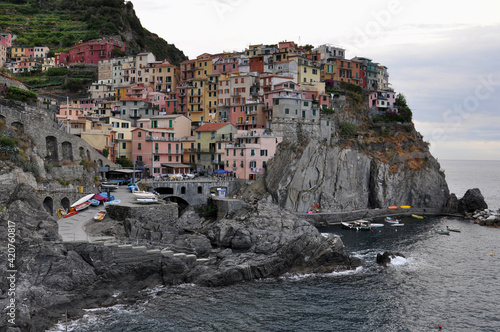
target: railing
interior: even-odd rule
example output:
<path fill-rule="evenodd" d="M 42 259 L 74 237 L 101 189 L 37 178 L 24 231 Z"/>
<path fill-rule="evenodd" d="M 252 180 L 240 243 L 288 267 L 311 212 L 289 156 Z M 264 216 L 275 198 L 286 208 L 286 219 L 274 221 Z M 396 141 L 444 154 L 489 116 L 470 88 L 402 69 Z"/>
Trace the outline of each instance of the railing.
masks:
<path fill-rule="evenodd" d="M 170 137 L 157 137 L 149 136 L 150 135 L 146 136 L 146 141 L 158 141 L 175 142 L 180 142 L 181 140 L 180 138 Z"/>

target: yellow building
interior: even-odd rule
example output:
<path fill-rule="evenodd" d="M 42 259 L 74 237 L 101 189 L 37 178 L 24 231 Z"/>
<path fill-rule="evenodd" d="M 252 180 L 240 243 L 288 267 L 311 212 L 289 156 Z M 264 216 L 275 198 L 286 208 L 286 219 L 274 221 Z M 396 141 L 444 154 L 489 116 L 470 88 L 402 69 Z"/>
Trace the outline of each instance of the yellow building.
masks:
<path fill-rule="evenodd" d="M 169 93 L 174 93 L 179 81 L 180 77 L 180 68 L 177 66 L 171 64 L 167 61 L 165 61 L 160 64 L 154 64 L 153 73 L 153 83 L 154 91 L 158 92 Z"/>
<path fill-rule="evenodd" d="M 131 121 L 124 120 L 119 118 L 109 117 L 109 122 L 111 129 L 114 133 L 114 138 L 112 144 L 112 155 L 117 158 L 121 157 L 125 157 L 132 160 L 132 134 L 131 130 L 133 129 L 131 125 Z"/>
<path fill-rule="evenodd" d="M 320 69 L 319 63 L 306 57 L 295 55 L 296 56 L 289 55 L 288 60 L 295 60 L 297 64 L 298 68 L 297 73 L 298 74 L 297 79 L 297 83 L 309 82 L 318 82 L 321 80 Z"/>

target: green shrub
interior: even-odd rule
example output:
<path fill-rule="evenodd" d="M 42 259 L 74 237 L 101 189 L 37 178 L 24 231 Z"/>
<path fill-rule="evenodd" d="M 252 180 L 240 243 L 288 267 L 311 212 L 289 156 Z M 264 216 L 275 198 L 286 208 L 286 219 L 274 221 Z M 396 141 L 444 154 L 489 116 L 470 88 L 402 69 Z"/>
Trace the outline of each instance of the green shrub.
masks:
<path fill-rule="evenodd" d="M 18 100 L 23 102 L 30 101 L 37 101 L 37 96 L 35 93 L 21 89 L 13 87 L 9 87 L 5 95 L 6 98 L 12 100 Z"/>
<path fill-rule="evenodd" d="M 348 123 L 342 123 L 341 126 L 341 136 L 345 137 L 352 136 L 356 135 L 358 131 L 358 126 L 354 124 Z"/>
<path fill-rule="evenodd" d="M 65 67 L 54 67 L 56 68 L 51 68 L 49 69 L 45 72 L 46 76 L 66 76 L 68 73 L 68 69 Z"/>

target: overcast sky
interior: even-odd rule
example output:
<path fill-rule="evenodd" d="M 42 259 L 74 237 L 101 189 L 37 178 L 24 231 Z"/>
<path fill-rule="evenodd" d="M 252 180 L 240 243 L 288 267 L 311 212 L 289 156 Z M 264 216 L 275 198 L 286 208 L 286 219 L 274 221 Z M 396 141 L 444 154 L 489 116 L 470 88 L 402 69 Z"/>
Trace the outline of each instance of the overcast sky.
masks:
<path fill-rule="evenodd" d="M 224 51 L 241 51 L 250 44 L 275 44 L 283 40 L 294 41 L 300 45 L 310 44 L 314 46 L 330 44 L 346 48 L 346 58 L 357 56 L 367 57 L 389 68 L 390 80 L 395 91 L 404 94 L 413 113 L 414 122 L 418 130 L 431 145 L 431 151 L 437 159 L 500 160 L 500 33 L 500 0 L 457 1 L 441 0 L 366 0 L 353 1 L 317 0 L 299 1 L 251 0 L 133 0 L 135 11 L 144 27 L 179 48 L 191 59 L 203 53 L 216 53 Z"/>

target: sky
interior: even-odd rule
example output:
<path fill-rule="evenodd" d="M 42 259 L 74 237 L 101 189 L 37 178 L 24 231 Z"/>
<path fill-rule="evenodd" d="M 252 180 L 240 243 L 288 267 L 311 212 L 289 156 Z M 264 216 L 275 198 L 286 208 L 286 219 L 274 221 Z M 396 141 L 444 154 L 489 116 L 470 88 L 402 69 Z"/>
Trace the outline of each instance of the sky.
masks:
<path fill-rule="evenodd" d="M 217 53 L 225 51 L 242 51 L 251 44 L 276 44 L 281 41 L 293 41 L 299 45 L 313 45 L 332 44 L 346 49 L 346 58 L 363 56 L 388 67 L 390 83 L 396 92 L 404 94 L 412 111 L 416 128 L 430 144 L 431 152 L 438 160 L 500 160 L 500 30 L 500 0 L 455 1 L 443 0 L 360 0 L 356 1 L 314 0 L 303 1 L 251 0 L 131 0 L 137 15 L 144 27 L 180 49 L 191 59 L 203 53 Z"/>

